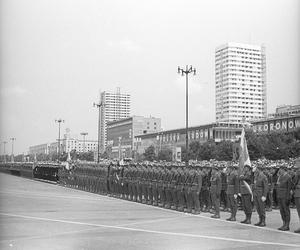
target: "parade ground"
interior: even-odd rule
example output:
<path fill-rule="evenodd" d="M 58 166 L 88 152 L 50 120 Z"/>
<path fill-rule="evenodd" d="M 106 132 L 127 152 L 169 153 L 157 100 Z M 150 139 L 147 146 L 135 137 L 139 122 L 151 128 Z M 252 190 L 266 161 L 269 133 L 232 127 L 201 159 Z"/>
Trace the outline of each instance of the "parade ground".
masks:
<path fill-rule="evenodd" d="M 221 212 L 221 219 L 212 219 L 210 213 L 202 213 L 198 215 L 193 215 L 100 195 L 72 189 L 52 184 L 0 173 L 0 225 L 1 229 L 0 242 L 0 249 L 111 249 L 137 249 L 147 250 L 153 249 L 157 250 L 164 249 L 177 250 L 188 249 L 300 249 L 300 235 L 293 232 L 299 225 L 298 217 L 294 208 L 292 210 L 290 232 L 283 232 L 276 229 L 282 225 L 279 211 L 275 210 L 267 213 L 267 227 L 260 228 L 253 225 L 257 220 L 257 214 L 253 212 L 252 225 L 245 225 L 238 222 L 244 218 L 243 211 L 238 211 L 237 222 L 229 222 L 224 219 L 229 218 L 229 213 Z"/>

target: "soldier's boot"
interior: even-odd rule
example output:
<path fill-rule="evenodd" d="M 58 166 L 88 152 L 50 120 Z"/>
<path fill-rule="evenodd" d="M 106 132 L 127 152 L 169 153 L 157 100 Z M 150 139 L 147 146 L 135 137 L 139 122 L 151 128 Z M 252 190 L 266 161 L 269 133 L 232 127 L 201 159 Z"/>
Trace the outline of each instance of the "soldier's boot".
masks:
<path fill-rule="evenodd" d="M 246 215 L 246 218 L 242 221 L 240 222 L 244 224 L 246 223 L 248 219 L 248 215 Z"/>
<path fill-rule="evenodd" d="M 218 213 L 215 214 L 210 217 L 212 218 L 216 218 L 216 219 L 220 218 L 220 214 L 216 214 Z"/>
<path fill-rule="evenodd" d="M 300 233 L 300 228 L 299 228 L 294 231 L 296 233 Z"/>
<path fill-rule="evenodd" d="M 261 227 L 265 227 L 266 225 L 265 220 L 265 216 L 262 216 L 262 219 L 260 225 L 257 226 Z"/>
<path fill-rule="evenodd" d="M 232 213 L 230 217 L 226 219 L 227 221 L 231 221 L 232 217 Z"/>
<path fill-rule="evenodd" d="M 284 229 L 286 222 L 287 221 L 283 221 L 283 225 L 282 226 L 278 228 L 278 230 L 282 230 L 283 227 Z"/>
<path fill-rule="evenodd" d="M 280 229 L 278 230 L 285 231 L 289 231 L 289 221 L 285 221 L 285 222 L 284 226 Z"/>
<path fill-rule="evenodd" d="M 253 225 L 257 226 L 261 226 L 260 225 L 262 222 L 262 218 L 263 217 L 259 216 L 259 222 L 258 222 Z"/>
<path fill-rule="evenodd" d="M 248 214 L 246 219 L 247 219 L 244 224 L 251 224 L 251 214 Z"/>

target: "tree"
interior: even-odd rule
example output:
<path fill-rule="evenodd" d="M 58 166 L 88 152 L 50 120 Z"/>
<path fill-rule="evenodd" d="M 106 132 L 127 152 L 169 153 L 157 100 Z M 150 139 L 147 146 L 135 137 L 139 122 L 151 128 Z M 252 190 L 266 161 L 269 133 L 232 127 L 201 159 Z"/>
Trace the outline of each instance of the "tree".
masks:
<path fill-rule="evenodd" d="M 155 160 L 156 157 L 155 152 L 155 147 L 152 145 L 150 146 L 145 150 L 144 154 L 145 160 L 151 161 Z"/>
<path fill-rule="evenodd" d="M 158 160 L 172 161 L 172 151 L 169 149 L 164 149 L 158 152 Z"/>

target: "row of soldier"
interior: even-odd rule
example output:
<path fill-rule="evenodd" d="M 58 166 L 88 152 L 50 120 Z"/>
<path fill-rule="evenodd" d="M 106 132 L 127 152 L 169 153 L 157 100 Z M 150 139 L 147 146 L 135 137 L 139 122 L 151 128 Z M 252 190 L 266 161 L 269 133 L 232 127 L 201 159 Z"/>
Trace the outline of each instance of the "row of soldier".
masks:
<path fill-rule="evenodd" d="M 268 168 L 262 165 L 257 166 L 255 171 L 249 166 L 245 166 L 243 170 L 239 170 L 236 164 L 231 164 L 227 166 L 220 164 L 201 166 L 192 166 L 186 167 L 173 165 L 151 164 L 130 164 L 123 166 L 116 164 L 93 166 L 88 167 L 77 166 L 70 171 L 63 170 L 60 174 L 60 182 L 65 185 L 96 193 L 106 194 L 129 200 L 196 214 L 213 210 L 212 218 L 220 218 L 220 203 L 231 212 L 231 216 L 226 220 L 235 221 L 239 200 L 245 214 L 245 218 L 241 223 L 251 224 L 251 220 L 253 208 L 258 212 L 259 220 L 255 225 L 262 227 L 266 226 L 266 203 L 272 209 L 272 202 L 279 206 L 283 224 L 278 230 L 289 231 L 290 217 L 290 203 L 292 198 L 300 214 L 300 185 L 299 168 L 291 168 L 286 165 L 275 166 Z M 299 233 L 300 229 L 295 231 Z"/>

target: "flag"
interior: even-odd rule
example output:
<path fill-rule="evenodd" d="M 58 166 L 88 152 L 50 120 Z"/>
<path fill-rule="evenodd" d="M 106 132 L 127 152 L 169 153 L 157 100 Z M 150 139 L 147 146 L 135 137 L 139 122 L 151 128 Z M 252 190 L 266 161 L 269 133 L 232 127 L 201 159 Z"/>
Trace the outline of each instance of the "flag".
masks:
<path fill-rule="evenodd" d="M 246 139 L 245 135 L 245 131 L 243 127 L 240 140 L 239 153 L 239 174 L 240 172 L 240 175 L 243 170 L 245 165 L 251 166 L 250 158 L 248 152 Z M 253 202 L 253 194 L 250 186 L 247 182 L 243 180 L 243 183 L 246 187 L 250 193 L 251 195 L 251 199 Z"/>
<path fill-rule="evenodd" d="M 240 140 L 239 153 L 239 170 L 242 171 L 245 165 L 251 166 L 250 158 L 248 152 L 246 139 L 245 135 L 245 131 L 243 127 Z"/>

